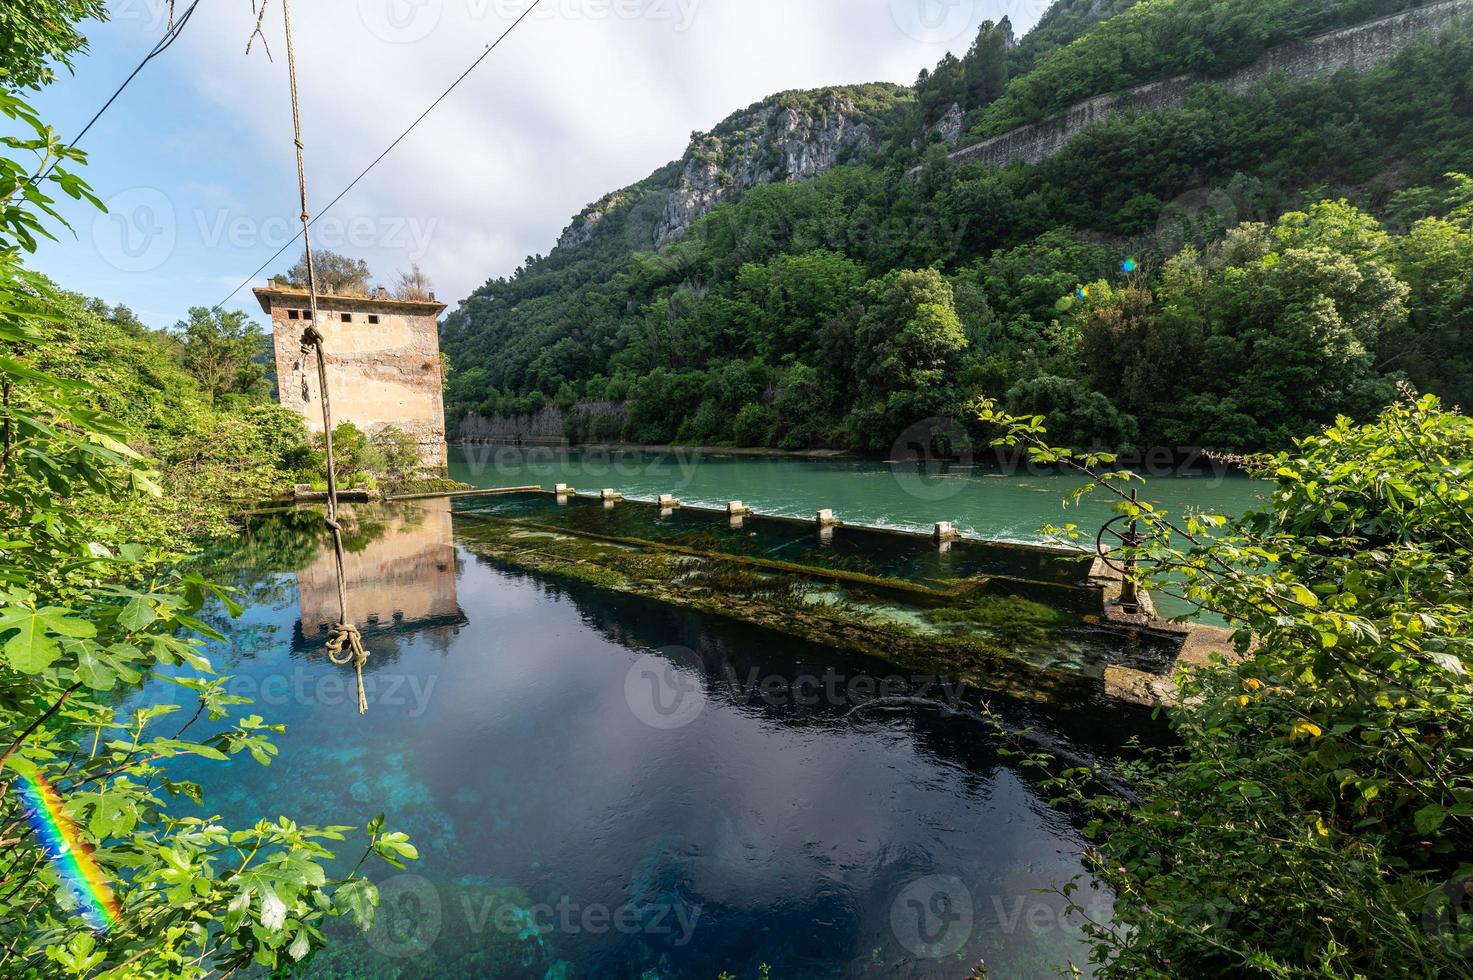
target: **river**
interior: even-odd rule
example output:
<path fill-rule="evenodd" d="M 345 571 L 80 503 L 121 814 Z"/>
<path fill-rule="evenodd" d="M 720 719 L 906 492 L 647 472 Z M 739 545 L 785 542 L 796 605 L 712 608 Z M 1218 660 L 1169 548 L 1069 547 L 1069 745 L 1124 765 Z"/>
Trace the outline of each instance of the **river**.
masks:
<path fill-rule="evenodd" d="M 313 824 L 361 824 L 382 810 L 390 827 L 409 832 L 422 857 L 402 872 L 375 867 L 384 897 L 377 926 L 366 936 L 334 929 L 338 940 L 309 971 L 320 977 L 704 977 L 756 978 L 766 963 L 773 977 L 962 977 L 984 959 L 993 978 L 1036 977 L 1087 957 L 1080 924 L 1054 889 L 1083 874 L 1078 901 L 1108 918 L 1109 894 L 1089 887 L 1079 827 L 974 715 L 980 694 L 728 619 L 506 567 L 474 553 L 471 524 L 443 502 L 360 509 L 349 520 L 348 584 L 370 651 L 368 716 L 356 715 L 351 671 L 324 662 L 322 625 L 334 618 L 333 562 L 315 515 L 260 518 L 215 558 L 213 574 L 246 590 L 245 615 L 221 626 L 230 638 L 210 651 L 235 692 L 254 698 L 254 711 L 287 726 L 272 764 L 184 762 L 179 775 L 204 785 L 208 811 L 240 824 L 283 813 Z M 611 457 L 501 458 L 490 467 L 459 453 L 454 474 L 482 485 L 567 482 L 617 487 L 634 497 L 674 491 L 694 504 L 740 497 L 758 510 L 802 515 L 827 505 L 847 519 L 921 528 L 946 517 L 971 533 L 1026 538 L 1032 525 L 1062 516 L 1052 498 L 1068 485 L 1058 477 L 999 478 L 976 472 L 911 478 L 875 463 L 782 459 Z M 1007 727 L 1075 762 L 1112 764 L 1131 736 L 1161 737 L 1147 713 L 1099 701 L 1052 707 L 988 698 Z M 1234 505 L 1252 499 L 1253 484 L 1192 479 L 1164 484 L 1177 502 Z M 175 686 L 156 683 L 143 698 L 184 702 Z"/>

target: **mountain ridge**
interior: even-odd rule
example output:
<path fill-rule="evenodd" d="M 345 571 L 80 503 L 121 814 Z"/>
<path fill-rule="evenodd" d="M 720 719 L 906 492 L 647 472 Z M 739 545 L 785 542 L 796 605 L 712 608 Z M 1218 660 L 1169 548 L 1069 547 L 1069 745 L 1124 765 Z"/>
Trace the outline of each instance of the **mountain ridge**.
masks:
<path fill-rule="evenodd" d="M 1064 90 L 1088 92 L 1119 77 L 1117 57 L 1141 63 L 1145 84 L 1162 65 L 1252 64 L 1272 47 L 1265 40 L 1406 9 L 1402 0 L 1340 0 L 1306 11 L 1288 0 L 1144 0 L 1139 3 L 1065 2 L 1015 45 L 1008 23 L 984 24 L 964 57 L 947 56 L 906 92 L 887 85 L 852 110 L 841 96 L 867 87 L 784 93 L 734 114 L 692 142 L 685 157 L 586 208 L 551 254 L 479 289 L 445 320 L 442 341 L 456 368 L 445 395 L 450 418 L 534 415 L 555 404 L 570 439 L 883 451 L 918 424 L 955 438 L 980 438 L 964 407 L 980 393 L 1004 398 L 1012 409 L 1047 415 L 1080 444 L 1189 446 L 1229 450 L 1271 449 L 1344 413 L 1374 411 L 1403 379 L 1461 402 L 1473 398 L 1473 329 L 1464 326 L 1473 252 L 1458 225 L 1435 224 L 1460 209 L 1458 176 L 1473 156 L 1473 30 L 1451 25 L 1435 43 L 1420 37 L 1378 68 L 1317 78 L 1278 73 L 1248 90 L 1195 84 L 1176 107 L 1122 114 L 1088 127 L 1046 160 L 999 170 L 948 158 L 944 128 L 973 132 L 997 105 L 1068 67 Z M 1222 269 L 1266 292 L 1248 303 L 1210 305 L 1183 285 L 1189 267 L 1197 289 L 1216 289 Z M 1384 284 L 1385 309 L 1365 311 L 1335 277 Z M 1382 245 L 1344 255 L 1335 226 L 1374 229 Z M 1304 246 L 1300 223 L 1335 247 L 1285 261 Z M 1446 269 L 1416 254 L 1445 235 Z M 1292 266 L 1300 278 L 1290 291 L 1273 270 Z M 1198 35 L 1213 35 L 1227 50 L 1204 50 Z M 1305 304 L 1263 315 L 1292 294 Z M 1111 26 L 1127 14 L 1138 35 Z M 499 423 L 465 431 L 510 431 Z"/>

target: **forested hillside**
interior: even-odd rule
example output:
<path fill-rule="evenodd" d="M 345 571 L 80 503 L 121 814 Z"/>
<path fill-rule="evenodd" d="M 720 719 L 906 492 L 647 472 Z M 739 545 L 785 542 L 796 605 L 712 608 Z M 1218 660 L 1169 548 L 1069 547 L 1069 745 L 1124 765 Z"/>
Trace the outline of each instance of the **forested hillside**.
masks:
<path fill-rule="evenodd" d="M 959 417 L 977 395 L 1000 397 L 1011 410 L 1047 414 L 1059 440 L 1117 448 L 1166 445 L 1235 450 L 1274 449 L 1345 414 L 1370 419 L 1403 379 L 1465 405 L 1473 394 L 1473 185 L 1463 176 L 1473 160 L 1473 35 L 1466 23 L 1407 48 L 1382 68 L 1315 79 L 1274 78 L 1244 95 L 1203 83 L 1180 109 L 1124 116 L 1091 128 L 1043 163 L 995 171 L 948 162 L 946 144 L 1031 121 L 1083 97 L 1186 72 L 1214 74 L 1245 65 L 1273 45 L 1413 6 L 1375 0 L 1326 3 L 1099 0 L 1055 5 L 1032 34 L 1015 43 L 1008 23 L 986 24 L 969 51 L 922 74 L 912 94 L 881 86 L 813 94 L 805 133 L 839 113 L 863 129 L 843 157 L 810 178 L 781 167 L 726 173 L 731 147 L 701 158 L 721 130 L 695 140 L 686 158 L 584 212 L 553 253 L 481 288 L 447 319 L 442 342 L 455 367 L 446 401 L 451 423 L 469 414 L 523 414 L 554 403 L 566 411 L 570 438 L 884 451 L 916 423 Z M 670 199 L 690 200 L 693 172 L 713 187 L 749 184 L 708 201 L 679 235 L 658 233 Z M 627 402 L 624 416 L 579 415 L 579 402 Z"/>

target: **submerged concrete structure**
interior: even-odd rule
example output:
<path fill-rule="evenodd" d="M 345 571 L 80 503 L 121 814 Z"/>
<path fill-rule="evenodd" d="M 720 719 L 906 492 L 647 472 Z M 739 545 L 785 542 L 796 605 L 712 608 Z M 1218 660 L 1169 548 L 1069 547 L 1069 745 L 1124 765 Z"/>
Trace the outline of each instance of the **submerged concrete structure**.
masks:
<path fill-rule="evenodd" d="M 443 376 L 438 337 L 438 318 L 447 306 L 435 300 L 395 300 L 382 291 L 373 296 L 319 294 L 317 328 L 324 338 L 328 383 L 334 423 L 349 422 L 371 434 L 390 425 L 409 433 L 419 443 L 421 464 L 428 471 L 443 473 L 447 465 L 443 400 Z M 309 296 L 305 290 L 274 284 L 253 291 L 264 312 L 271 317 L 280 404 L 301 413 L 313 433 L 322 431 L 320 395 L 315 362 L 301 353 L 300 338 L 311 320 Z"/>

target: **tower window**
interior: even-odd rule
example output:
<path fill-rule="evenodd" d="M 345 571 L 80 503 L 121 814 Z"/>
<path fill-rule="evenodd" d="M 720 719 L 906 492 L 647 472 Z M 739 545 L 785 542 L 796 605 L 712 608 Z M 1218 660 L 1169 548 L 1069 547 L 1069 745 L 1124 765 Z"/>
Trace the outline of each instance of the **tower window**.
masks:
<path fill-rule="evenodd" d="M 352 315 L 349 313 L 342 313 L 340 319 L 341 317 L 341 322 L 348 323 L 352 323 Z"/>
<path fill-rule="evenodd" d="M 299 312 L 294 309 L 287 310 L 288 320 L 297 320 L 299 317 Z"/>
<path fill-rule="evenodd" d="M 379 315 L 369 314 L 367 318 L 369 324 L 374 325 L 379 324 Z"/>

